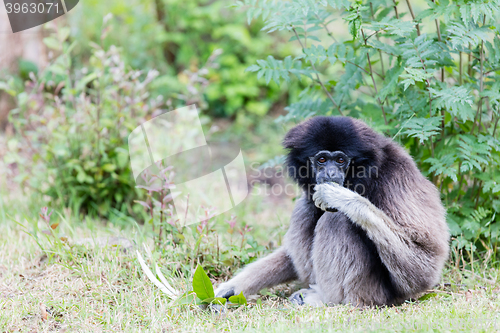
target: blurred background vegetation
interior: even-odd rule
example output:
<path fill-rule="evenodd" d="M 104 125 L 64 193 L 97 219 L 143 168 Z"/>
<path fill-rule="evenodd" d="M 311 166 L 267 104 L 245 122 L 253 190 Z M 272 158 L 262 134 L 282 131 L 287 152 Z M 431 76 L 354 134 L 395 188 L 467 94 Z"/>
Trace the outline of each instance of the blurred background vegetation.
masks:
<path fill-rule="evenodd" d="M 143 121 L 170 109 L 194 103 L 203 114 L 207 135 L 219 132 L 227 139 L 239 141 L 246 148 L 269 139 L 253 134 L 275 127 L 271 121 L 261 121 L 282 113 L 285 106 L 296 99 L 302 83 L 296 82 L 288 86 L 266 85 L 264 80 L 244 70 L 259 59 L 270 54 L 280 58 L 298 52 L 297 46 L 286 42 L 282 34 L 270 35 L 262 31 L 262 21 L 249 25 L 244 11 L 233 9 L 224 1 L 133 0 L 128 2 L 116 1 L 99 2 L 91 0 L 79 5 L 68 16 L 47 24 L 38 32 L 46 57 L 38 56 L 34 59 L 18 58 L 2 64 L 3 93 L 0 98 L 11 102 L 3 108 L 10 111 L 3 123 L 9 133 L 13 130 L 27 141 L 15 136 L 9 138 L 7 164 L 16 169 L 14 173 L 17 181 L 41 191 L 61 204 L 88 211 L 107 211 L 111 208 L 132 213 L 133 184 L 127 159 L 123 154 L 128 132 Z M 263 162 L 278 150 L 267 148 L 256 150 Z M 79 135 L 67 145 L 66 134 L 72 131 Z M 116 121 L 124 128 L 120 131 L 109 126 Z M 91 136 L 91 132 L 100 133 L 100 142 Z M 99 98 L 80 99 L 82 93 Z M 110 182 L 105 181 L 110 175 L 115 178 Z M 103 154 L 107 155 L 97 162 Z"/>

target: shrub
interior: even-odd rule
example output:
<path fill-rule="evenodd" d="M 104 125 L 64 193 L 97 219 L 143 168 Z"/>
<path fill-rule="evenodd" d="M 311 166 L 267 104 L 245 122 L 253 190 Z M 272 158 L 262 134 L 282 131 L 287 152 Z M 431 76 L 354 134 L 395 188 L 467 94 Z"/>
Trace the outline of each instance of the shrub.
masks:
<path fill-rule="evenodd" d="M 116 47 L 112 46 L 106 51 L 100 45 L 94 44 L 88 67 L 75 69 L 72 63 L 71 52 L 75 45 L 68 42 L 69 28 L 58 29 L 56 35 L 46 38 L 45 42 L 57 55 L 48 66 L 37 74 L 30 72 L 30 79 L 21 90 L 13 79 L 0 85 L 5 90 L 16 98 L 18 107 L 10 112 L 9 118 L 17 134 L 9 140 L 10 153 L 6 157 L 7 163 L 16 164 L 19 171 L 17 180 L 25 186 L 34 189 L 61 206 L 69 206 L 76 212 L 96 213 L 108 217 L 111 211 L 133 213 L 141 210 L 139 204 L 135 210 L 133 201 L 138 195 L 130 167 L 127 146 L 127 135 L 137 126 L 145 121 L 145 117 L 156 111 L 162 100 L 149 98 L 147 86 L 158 74 L 154 71 L 144 73 L 126 68 Z"/>
<path fill-rule="evenodd" d="M 438 187 L 448 211 L 448 221 L 453 237 L 453 246 L 457 249 L 473 250 L 478 246 L 491 254 L 495 252 L 500 238 L 500 203 L 498 196 L 500 189 L 500 150 L 497 127 L 500 116 L 500 40 L 499 32 L 500 0 L 426 1 L 426 7 L 418 13 L 413 10 L 411 1 L 401 2 L 380 0 L 374 1 L 323 0 L 319 1 L 264 1 L 246 0 L 237 2 L 237 6 L 247 6 L 248 18 L 264 17 L 267 31 L 285 30 L 302 49 L 302 55 L 277 60 L 272 55 L 247 68 L 270 82 L 290 81 L 291 73 L 308 83 L 308 87 L 300 94 L 301 100 L 287 107 L 288 114 L 278 119 L 279 122 L 297 121 L 313 115 L 346 115 L 361 118 L 383 133 L 398 140 L 410 151 L 420 168 Z M 342 36 L 339 32 L 348 32 L 349 36 Z"/>

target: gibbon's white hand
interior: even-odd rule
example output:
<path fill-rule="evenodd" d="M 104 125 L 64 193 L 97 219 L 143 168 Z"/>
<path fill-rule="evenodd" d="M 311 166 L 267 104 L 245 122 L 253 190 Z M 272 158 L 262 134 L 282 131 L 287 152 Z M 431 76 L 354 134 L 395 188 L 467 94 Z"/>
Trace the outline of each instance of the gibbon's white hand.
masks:
<path fill-rule="evenodd" d="M 317 207 L 324 211 L 340 210 L 341 212 L 343 207 L 356 200 L 360 195 L 336 183 L 329 183 L 317 184 L 314 188 L 315 192 L 313 196 L 313 199 L 316 206 Z"/>

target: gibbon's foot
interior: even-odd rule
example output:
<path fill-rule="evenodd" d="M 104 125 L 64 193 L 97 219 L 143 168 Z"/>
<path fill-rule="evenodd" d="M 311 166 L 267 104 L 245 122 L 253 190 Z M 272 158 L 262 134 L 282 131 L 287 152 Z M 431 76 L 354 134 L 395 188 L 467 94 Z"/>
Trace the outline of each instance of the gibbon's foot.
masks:
<path fill-rule="evenodd" d="M 314 287 L 306 289 L 302 289 L 292 294 L 289 299 L 292 304 L 303 306 L 301 305 L 309 305 L 314 307 L 318 307 L 323 305 L 324 304 L 319 293 L 313 288 Z"/>
<path fill-rule="evenodd" d="M 228 299 L 230 297 L 235 295 L 234 288 L 235 287 L 226 287 L 225 284 L 222 284 L 217 287 L 214 293 L 215 295 L 215 297 L 220 297 Z"/>
<path fill-rule="evenodd" d="M 224 305 L 216 304 L 210 304 L 204 306 L 206 307 L 200 306 L 202 310 L 207 310 L 215 314 L 219 314 L 220 315 L 225 314 L 227 309 L 226 308 Z"/>

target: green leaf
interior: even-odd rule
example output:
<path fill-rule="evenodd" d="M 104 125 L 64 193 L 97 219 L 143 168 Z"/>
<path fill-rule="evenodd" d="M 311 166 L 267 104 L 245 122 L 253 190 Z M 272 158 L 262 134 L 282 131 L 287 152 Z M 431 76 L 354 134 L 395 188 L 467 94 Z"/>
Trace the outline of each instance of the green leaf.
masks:
<path fill-rule="evenodd" d="M 426 163 L 430 163 L 431 165 L 429 172 L 433 173 L 437 175 L 443 174 L 444 176 L 449 177 L 454 181 L 457 181 L 458 168 L 454 166 L 457 160 L 457 156 L 453 153 L 444 156 L 440 158 L 429 158 L 425 160 Z"/>
<path fill-rule="evenodd" d="M 116 170 L 116 166 L 113 164 L 109 163 L 102 165 L 102 169 L 107 172 L 112 172 Z"/>
<path fill-rule="evenodd" d="M 375 31 L 382 30 L 390 34 L 396 35 L 400 37 L 407 37 L 416 30 L 414 22 L 410 21 L 405 21 L 394 18 L 386 17 L 379 22 L 373 21 L 368 25 L 364 25 L 365 28 Z"/>
<path fill-rule="evenodd" d="M 408 74 L 401 74 L 400 77 L 404 79 L 402 82 L 404 85 L 404 90 L 405 90 L 411 85 L 415 85 L 417 81 L 418 82 L 421 82 L 426 80 L 434 76 L 434 74 L 422 69 L 406 68 L 405 69 L 407 73 Z"/>
<path fill-rule="evenodd" d="M 253 64 L 255 65 L 252 65 L 248 67 L 247 67 L 245 71 L 254 72 L 258 71 L 262 68 L 260 66 Z"/>
<path fill-rule="evenodd" d="M 187 291 L 187 292 L 183 294 L 176 299 L 174 303 L 181 305 L 189 305 L 196 304 L 194 305 L 201 304 L 201 303 L 197 297 L 195 292 L 193 291 Z"/>
<path fill-rule="evenodd" d="M 217 304 L 222 305 L 226 304 L 227 299 L 220 297 L 210 297 L 212 298 L 207 298 L 202 300 L 202 304 Z"/>
<path fill-rule="evenodd" d="M 58 51 L 62 49 L 62 43 L 55 38 L 53 37 L 47 37 L 43 39 L 43 43 L 49 48 L 54 50 L 58 50 Z"/>
<path fill-rule="evenodd" d="M 430 87 L 429 90 L 436 99 L 435 107 L 439 108 L 444 107 L 453 115 L 459 118 L 463 121 L 472 120 L 475 115 L 475 113 L 472 107 L 473 100 L 472 96 L 470 92 L 466 87 L 462 86 L 456 86 L 440 90 L 436 90 Z"/>
<path fill-rule="evenodd" d="M 203 300 L 215 297 L 212 284 L 209 278 L 203 269 L 200 265 L 198 265 L 194 274 L 193 279 L 193 290 L 199 298 Z"/>
<path fill-rule="evenodd" d="M 243 292 L 240 292 L 240 294 L 229 297 L 229 302 L 242 305 L 247 305 L 247 301 L 244 295 L 243 296 Z"/>
<path fill-rule="evenodd" d="M 476 45 L 482 41 L 488 39 L 488 35 L 489 29 L 485 26 L 480 27 L 475 24 L 470 24 L 466 25 L 459 22 L 451 22 L 448 28 L 448 32 L 450 33 L 450 40 L 453 48 L 457 49 L 457 46 L 468 46 L 469 43 L 473 46 Z"/>
<path fill-rule="evenodd" d="M 439 125 L 441 121 L 441 117 L 434 117 L 430 118 L 413 118 L 407 122 L 403 127 L 407 129 L 403 133 L 408 135 L 412 137 L 416 137 L 423 143 L 432 136 L 438 134 L 440 130 Z"/>
<path fill-rule="evenodd" d="M 393 94 L 396 89 L 398 82 L 399 77 L 401 73 L 402 73 L 404 69 L 396 64 L 396 66 L 387 71 L 385 80 L 385 84 L 379 92 L 378 91 L 377 97 L 381 100 L 385 100 L 385 99 L 389 94 Z"/>
<path fill-rule="evenodd" d="M 422 301 L 428 300 L 437 296 L 438 294 L 434 292 L 430 292 L 432 293 L 428 293 L 424 295 L 417 300 Z"/>

